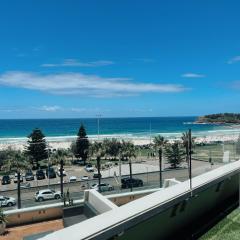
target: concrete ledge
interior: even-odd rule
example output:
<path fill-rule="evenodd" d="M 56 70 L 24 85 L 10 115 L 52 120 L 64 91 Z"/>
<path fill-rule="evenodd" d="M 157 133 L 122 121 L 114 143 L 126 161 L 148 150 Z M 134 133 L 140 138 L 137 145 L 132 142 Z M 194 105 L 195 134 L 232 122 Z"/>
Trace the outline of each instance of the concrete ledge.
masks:
<path fill-rule="evenodd" d="M 50 234 L 42 239 L 47 240 L 65 240 L 71 234 L 71 240 L 90 239 L 107 239 L 116 236 L 125 232 L 122 238 L 133 239 L 137 236 L 138 239 L 145 239 L 153 234 L 156 237 L 151 239 L 161 239 L 158 237 L 168 233 L 177 230 L 198 217 L 205 212 L 206 213 L 218 203 L 225 200 L 230 197 L 238 191 L 239 181 L 240 161 L 232 163 L 228 164 L 196 177 L 192 179 L 192 183 L 194 196 L 191 197 L 189 186 L 189 180 L 156 192 L 112 210 L 65 229 Z M 160 222 L 164 223 L 164 227 L 159 228 Z M 218 184 L 223 180 L 223 186 Z"/>

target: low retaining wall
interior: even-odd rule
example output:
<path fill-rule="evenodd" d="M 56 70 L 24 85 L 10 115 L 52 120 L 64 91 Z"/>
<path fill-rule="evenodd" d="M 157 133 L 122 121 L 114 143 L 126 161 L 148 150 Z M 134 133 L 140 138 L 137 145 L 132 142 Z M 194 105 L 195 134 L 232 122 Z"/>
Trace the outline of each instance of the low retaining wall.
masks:
<path fill-rule="evenodd" d="M 5 213 L 7 217 L 7 227 L 8 227 L 27 224 L 32 223 L 49 220 L 62 218 L 63 215 L 62 204 L 54 204 L 53 206 L 51 205 L 35 207 L 6 211 Z"/>

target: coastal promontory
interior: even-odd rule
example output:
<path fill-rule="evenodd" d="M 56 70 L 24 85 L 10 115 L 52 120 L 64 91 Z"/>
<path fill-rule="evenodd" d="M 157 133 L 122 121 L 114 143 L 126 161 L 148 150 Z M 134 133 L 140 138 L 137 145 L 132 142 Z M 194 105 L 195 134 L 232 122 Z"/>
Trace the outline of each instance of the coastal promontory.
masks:
<path fill-rule="evenodd" d="M 196 123 L 204 123 L 221 124 L 240 124 L 240 114 L 236 113 L 220 113 L 216 114 L 212 114 L 198 117 L 196 121 Z"/>

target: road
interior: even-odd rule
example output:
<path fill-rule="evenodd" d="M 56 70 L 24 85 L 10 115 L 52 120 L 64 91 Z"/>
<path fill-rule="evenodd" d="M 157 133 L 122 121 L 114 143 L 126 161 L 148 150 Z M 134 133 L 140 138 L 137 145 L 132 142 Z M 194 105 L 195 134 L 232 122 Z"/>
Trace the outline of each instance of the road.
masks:
<path fill-rule="evenodd" d="M 22 189 L 21 191 L 22 207 L 27 207 L 46 204 L 57 202 L 61 200 L 52 200 L 46 201 L 39 203 L 40 202 L 35 202 L 34 197 L 35 192 L 40 189 L 44 189 L 48 188 L 47 184 L 42 186 L 32 187 L 28 189 Z M 69 188 L 70 196 L 74 200 L 83 198 L 84 190 L 91 186 L 92 184 L 97 182 L 97 179 L 93 179 L 86 181 L 80 181 L 73 183 L 64 183 L 64 191 L 65 193 Z M 155 188 L 159 187 L 159 172 L 147 172 L 149 173 L 134 174 L 133 177 L 143 179 L 144 186 L 140 188 L 134 188 L 133 191 L 147 189 Z M 180 181 L 184 181 L 188 179 L 188 170 L 184 168 L 180 168 L 182 169 L 164 171 L 162 175 L 163 175 L 163 179 L 174 178 Z M 130 191 L 130 189 L 121 190 L 118 183 L 114 177 L 109 177 L 107 178 L 102 178 L 102 182 L 110 184 L 114 187 L 114 191 L 102 193 L 105 194 L 110 194 Z M 202 163 L 200 164 L 194 165 L 193 172 L 193 177 L 207 171 L 211 170 L 210 164 Z M 17 199 L 17 190 L 7 190 L 0 193 L 5 196 L 9 196 L 13 197 Z M 51 184 L 49 188 L 56 190 L 60 190 L 60 184 Z M 17 207 L 13 207 L 11 208 L 4 208 L 7 209 L 13 209 Z M 57 182 L 57 180 L 54 181 Z"/>

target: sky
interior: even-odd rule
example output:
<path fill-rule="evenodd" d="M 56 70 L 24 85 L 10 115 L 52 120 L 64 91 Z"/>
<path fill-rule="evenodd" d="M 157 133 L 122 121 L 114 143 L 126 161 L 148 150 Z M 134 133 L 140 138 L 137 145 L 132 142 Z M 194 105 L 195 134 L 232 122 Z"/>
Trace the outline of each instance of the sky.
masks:
<path fill-rule="evenodd" d="M 99 113 L 103 117 L 194 116 L 222 112 L 239 112 L 240 106 L 240 0 L 168 0 L 131 0 L 44 0 L 40 1 L 28 0 L 1 0 L 0 5 L 0 119 L 33 118 L 75 118 L 96 117 Z"/>

